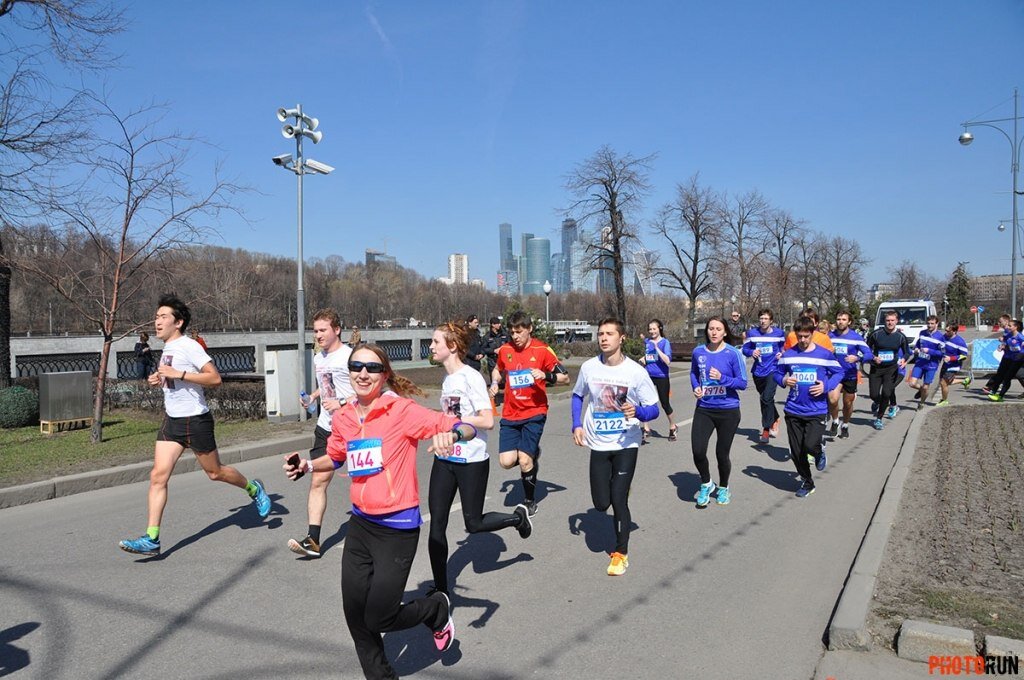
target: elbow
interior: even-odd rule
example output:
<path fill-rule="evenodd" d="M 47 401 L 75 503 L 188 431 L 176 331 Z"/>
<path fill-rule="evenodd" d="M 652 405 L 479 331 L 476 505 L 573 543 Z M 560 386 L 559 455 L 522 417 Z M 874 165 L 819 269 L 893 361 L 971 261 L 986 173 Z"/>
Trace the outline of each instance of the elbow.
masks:
<path fill-rule="evenodd" d="M 488 430 L 492 430 L 495 424 L 494 417 L 492 413 L 488 414 L 489 415 L 480 416 L 480 420 L 478 425 L 478 429 Z"/>
<path fill-rule="evenodd" d="M 223 381 L 219 373 L 212 373 L 211 381 L 209 385 L 211 387 L 217 387 L 221 385 Z"/>

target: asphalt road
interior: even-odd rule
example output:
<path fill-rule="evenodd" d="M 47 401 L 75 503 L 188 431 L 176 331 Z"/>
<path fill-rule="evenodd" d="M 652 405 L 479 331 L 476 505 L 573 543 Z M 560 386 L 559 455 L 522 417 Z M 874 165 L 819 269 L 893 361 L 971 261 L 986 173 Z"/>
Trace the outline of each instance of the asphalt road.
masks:
<path fill-rule="evenodd" d="M 532 537 L 524 541 L 514 530 L 466 537 L 457 508 L 449 527 L 457 643 L 440 657 L 425 627 L 385 636 L 393 667 L 403 676 L 476 679 L 632 677 L 811 678 L 824 649 L 822 641 L 832 610 L 912 415 L 905 410 L 878 433 L 868 426 L 868 399 L 859 397 L 851 437 L 828 445 L 829 469 L 816 475 L 819 490 L 807 499 L 795 499 L 796 475 L 785 448 L 785 428 L 769 446 L 756 445 L 757 397 L 752 385 L 743 398 L 743 421 L 733 447 L 732 504 L 696 510 L 692 499 L 699 483 L 690 453 L 688 426 L 675 444 L 657 436 L 641 453 L 630 501 L 634 523 L 628 574 L 617 579 L 604 574 L 613 542 L 610 518 L 590 508 L 586 451 L 571 444 L 568 400 L 554 403 L 543 442 L 540 505 Z M 158 559 L 141 559 L 118 550 L 117 540 L 140 535 L 145 523 L 146 484 L 133 484 L 0 511 L 0 671 L 27 678 L 361 678 L 341 610 L 340 565 L 347 515 L 347 478 L 334 480 L 325 525 L 325 557 L 314 562 L 287 551 L 286 540 L 304 536 L 307 481 L 287 482 L 276 458 L 240 464 L 244 474 L 264 479 L 275 503 L 270 518 L 261 522 L 244 493 L 195 473 L 173 477 L 163 531 L 164 554 Z M 522 498 L 518 477 L 493 462 L 487 508 L 512 507 Z M 430 586 L 425 527 L 406 593 L 423 593 Z M 694 401 L 681 375 L 674 381 L 677 418 L 690 419 Z M 430 458 L 423 448 L 419 467 L 423 509 Z M 654 431 L 668 433 L 663 416 Z M 910 390 L 900 387 L 901 404 Z"/>

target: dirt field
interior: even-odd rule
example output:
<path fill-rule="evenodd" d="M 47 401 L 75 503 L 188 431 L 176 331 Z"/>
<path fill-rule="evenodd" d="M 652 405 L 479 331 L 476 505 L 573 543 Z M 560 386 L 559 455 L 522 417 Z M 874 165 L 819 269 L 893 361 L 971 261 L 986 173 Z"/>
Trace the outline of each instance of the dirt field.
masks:
<path fill-rule="evenodd" d="M 911 618 L 972 629 L 978 634 L 991 633 L 1024 640 L 1024 450 L 1024 404 L 983 404 L 936 409 L 928 415 L 914 458 L 876 588 L 871 628 L 877 643 L 892 646 L 897 629 L 904 619 Z"/>

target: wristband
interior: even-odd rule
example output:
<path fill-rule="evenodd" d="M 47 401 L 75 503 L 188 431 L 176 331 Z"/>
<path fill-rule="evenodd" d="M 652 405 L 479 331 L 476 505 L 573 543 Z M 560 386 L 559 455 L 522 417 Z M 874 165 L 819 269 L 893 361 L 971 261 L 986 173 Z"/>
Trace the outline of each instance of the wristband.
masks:
<path fill-rule="evenodd" d="M 553 386 L 556 382 L 556 374 L 553 372 L 545 372 L 545 381 L 548 386 Z"/>
<path fill-rule="evenodd" d="M 314 472 L 313 462 L 311 459 L 307 459 L 303 462 L 305 462 L 306 471 L 310 473 Z"/>
<path fill-rule="evenodd" d="M 463 435 L 459 427 L 464 426 L 469 427 L 472 431 L 472 435 L 468 439 L 473 439 L 477 437 L 478 432 L 475 426 L 467 422 L 461 421 L 457 421 L 453 427 L 452 431 L 456 433 L 457 439 L 456 441 L 461 441 L 468 440 Z"/>

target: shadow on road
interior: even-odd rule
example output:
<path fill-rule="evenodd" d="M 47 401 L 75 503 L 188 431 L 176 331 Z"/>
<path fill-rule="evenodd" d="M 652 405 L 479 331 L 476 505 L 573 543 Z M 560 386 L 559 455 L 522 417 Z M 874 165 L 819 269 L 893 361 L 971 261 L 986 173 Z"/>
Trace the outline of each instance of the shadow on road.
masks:
<path fill-rule="evenodd" d="M 678 498 L 685 502 L 689 502 L 693 501 L 700 486 L 700 478 L 698 474 L 694 472 L 678 472 L 669 475 L 669 480 L 675 485 Z"/>
<path fill-rule="evenodd" d="M 522 484 L 518 476 L 515 478 L 504 480 L 501 485 L 499 491 L 506 494 L 504 501 L 505 507 L 512 508 L 524 501 Z M 543 479 L 538 479 L 535 500 L 539 504 L 550 493 L 565 491 L 568 488 Z M 518 472 L 518 467 L 509 472 Z"/>
<path fill-rule="evenodd" d="M 586 512 L 572 515 L 568 518 L 568 525 L 571 534 L 578 535 L 582 533 L 585 537 L 585 543 L 590 551 L 596 553 L 609 553 L 614 550 L 616 541 L 612 517 L 609 511 L 603 512 L 590 507 Z M 635 531 L 640 527 L 634 522 L 630 522 L 630 530 Z"/>
<path fill-rule="evenodd" d="M 9 675 L 30 665 L 30 656 L 28 651 L 19 648 L 10 643 L 20 639 L 39 628 L 40 622 L 25 622 L 0 631 L 0 677 Z"/>
<path fill-rule="evenodd" d="M 766 468 L 755 465 L 749 465 L 742 470 L 742 473 L 748 476 L 761 481 L 775 488 L 785 491 L 795 492 L 799 487 L 799 477 L 795 470 L 782 470 L 770 468 Z"/>

